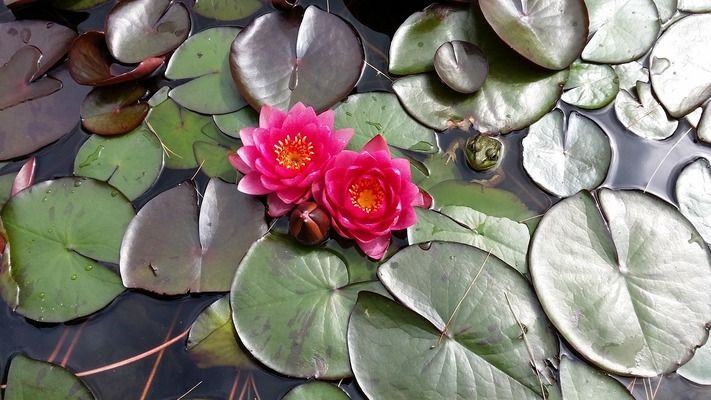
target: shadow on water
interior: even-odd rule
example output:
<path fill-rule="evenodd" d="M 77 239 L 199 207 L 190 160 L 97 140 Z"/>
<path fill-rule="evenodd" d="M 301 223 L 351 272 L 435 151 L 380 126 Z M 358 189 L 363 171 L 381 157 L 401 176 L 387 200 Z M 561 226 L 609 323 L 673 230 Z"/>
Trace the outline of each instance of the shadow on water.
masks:
<path fill-rule="evenodd" d="M 163 298 L 128 290 L 104 310 L 85 319 L 66 324 L 54 325 L 33 323 L 14 313 L 6 306 L 0 307 L 0 371 L 6 371 L 7 363 L 13 354 L 23 352 L 31 357 L 61 363 L 76 372 L 87 371 L 138 355 L 184 333 L 198 314 L 220 295 L 194 295 L 171 298 Z M 166 348 L 153 378 L 149 383 L 159 353 L 154 354 L 131 364 L 83 377 L 102 400 L 137 399 L 145 392 L 148 399 L 175 399 L 194 388 L 189 397 L 228 399 L 231 393 L 241 394 L 242 386 L 233 387 L 239 372 L 232 368 L 199 369 L 188 355 L 183 338 L 178 344 Z M 626 131 L 609 107 L 602 111 L 580 112 L 598 122 L 610 136 L 614 151 L 613 164 L 604 185 L 609 187 L 644 189 L 674 203 L 673 186 L 682 166 L 700 156 L 711 157 L 711 149 L 698 143 L 684 120 L 674 135 L 665 141 L 655 142 L 641 139 Z M 302 5 L 315 4 L 349 20 L 364 40 L 367 64 L 356 91 L 391 90 L 391 78 L 387 73 L 387 56 L 390 37 L 406 17 L 432 2 L 420 0 L 319 0 L 302 1 Z M 535 211 L 542 213 L 557 200 L 540 189 L 526 176 L 520 160 L 521 142 L 526 130 L 501 137 L 506 149 L 502 165 L 507 177 L 499 187 L 515 192 Z M 38 158 L 37 181 L 72 175 L 74 156 L 81 145 L 89 136 L 78 126 L 73 132 L 35 154 Z M 52 20 L 76 28 L 80 31 L 102 30 L 105 16 L 111 6 L 110 2 L 85 13 L 58 12 L 44 4 L 24 10 L 17 17 Z M 662 379 L 656 400 L 711 398 L 711 388 L 699 386 L 673 374 Z M 288 379 L 265 370 L 252 372 L 262 400 L 278 399 L 302 380 Z M 157 194 L 193 176 L 196 170 L 175 171 L 166 169 L 149 192 L 135 201 L 134 205 L 139 208 Z M 248 20 L 223 23 L 194 15 L 194 32 L 218 25 L 244 26 L 254 17 L 270 11 L 266 6 Z M 439 134 L 440 147 L 445 148 L 455 139 L 467 137 L 473 133 L 454 130 Z M 364 398 L 353 382 L 345 381 L 344 386 L 354 400 Z M 472 172 L 459 162 L 464 179 L 485 179 L 487 175 Z M 640 380 L 634 385 L 637 399 L 647 399 Z M 207 183 L 207 177 L 199 173 L 195 179 L 199 190 L 203 191 Z M 0 5 L 0 22 L 12 20 L 12 14 Z M 17 160 L 1 169 L 7 171 L 18 170 L 24 160 Z M 560 107 L 567 113 L 573 108 L 561 103 Z M 658 380 L 652 380 L 652 387 L 656 387 Z"/>

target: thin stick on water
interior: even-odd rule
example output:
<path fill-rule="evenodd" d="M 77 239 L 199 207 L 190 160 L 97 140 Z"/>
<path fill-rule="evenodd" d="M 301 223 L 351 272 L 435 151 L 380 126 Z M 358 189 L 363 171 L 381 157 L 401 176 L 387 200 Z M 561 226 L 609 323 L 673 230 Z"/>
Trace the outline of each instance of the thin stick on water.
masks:
<path fill-rule="evenodd" d="M 692 128 L 690 128 L 683 134 L 679 138 L 674 144 L 668 151 L 660 162 L 655 169 L 649 179 L 649 180 L 644 189 L 643 192 L 646 193 L 651 183 L 661 167 L 673 151 L 678 145 L 681 141 L 683 139 L 688 135 Z"/>
<path fill-rule="evenodd" d="M 371 64 L 367 61 L 364 61 L 364 62 L 367 66 L 371 68 L 377 72 L 377 75 L 381 75 L 383 76 L 391 82 L 393 82 L 393 79 L 376 67 Z"/>
<path fill-rule="evenodd" d="M 546 400 L 546 390 L 540 374 L 539 368 L 537 364 L 532 350 L 526 334 L 526 329 L 517 316 L 513 308 L 509 297 L 507 292 L 503 292 L 509 309 L 515 321 L 521 330 L 522 336 L 526 349 L 540 385 L 542 395 L 544 400 Z"/>
<path fill-rule="evenodd" d="M 198 383 L 191 388 L 185 393 L 176 399 L 177 400 L 181 400 L 185 398 L 189 394 L 193 391 L 203 383 L 203 381 L 199 381 Z"/>
<path fill-rule="evenodd" d="M 661 385 L 661 383 L 664 377 L 664 375 L 660 375 L 659 379 L 652 395 L 652 399 L 655 399 L 658 391 Z"/>

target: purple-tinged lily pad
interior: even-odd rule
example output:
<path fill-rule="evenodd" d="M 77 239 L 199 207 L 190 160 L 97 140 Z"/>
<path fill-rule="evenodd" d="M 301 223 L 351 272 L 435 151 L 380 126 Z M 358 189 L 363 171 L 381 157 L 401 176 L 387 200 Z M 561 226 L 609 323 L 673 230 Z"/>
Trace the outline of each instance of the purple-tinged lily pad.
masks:
<path fill-rule="evenodd" d="M 17 21 L 0 24 L 0 65 L 7 63 L 17 51 L 26 46 L 32 46 L 37 47 L 42 55 L 34 77 L 39 77 L 49 70 L 52 66 L 62 59 L 70 47 L 72 42 L 76 36 L 75 32 L 68 28 L 53 22 L 33 20 Z"/>
<path fill-rule="evenodd" d="M 184 183 L 158 195 L 146 204 L 131 223 L 123 240 L 121 250 L 120 267 L 124 285 L 130 288 L 138 288 L 161 294 L 172 295 L 201 292 L 224 292 L 229 290 L 231 279 L 240 261 L 253 242 L 266 233 L 267 228 L 264 219 L 264 206 L 253 197 L 240 193 L 235 185 L 212 179 L 205 192 L 199 214 L 196 189 L 190 183 Z"/>
<path fill-rule="evenodd" d="M 146 89 L 142 85 L 134 84 L 127 84 L 116 87 L 97 88 L 90 92 L 82 104 L 80 112 L 83 128 L 100 135 L 108 136 L 124 134 L 133 130 L 141 124 L 149 110 L 148 104 L 140 100 L 146 95 Z"/>
<path fill-rule="evenodd" d="M 311 5 L 301 18 L 293 12 L 274 12 L 257 18 L 236 37 L 231 50 L 231 71 L 238 89 L 250 105 L 257 109 L 266 104 L 282 108 L 287 108 L 300 101 L 321 111 L 330 107 L 349 94 L 360 77 L 364 61 L 364 49 L 354 29 L 337 16 L 323 11 Z"/>
<path fill-rule="evenodd" d="M 163 55 L 175 49 L 188 37 L 191 27 L 191 22 L 188 9 L 183 3 L 170 0 L 126 0 L 118 3 L 109 13 L 106 24 L 106 40 L 109 51 L 118 60 L 125 63 L 138 63 L 152 57 Z"/>
<path fill-rule="evenodd" d="M 92 31 L 79 36 L 74 42 L 68 54 L 70 72 L 75 81 L 83 85 L 100 86 L 111 85 L 139 79 L 149 75 L 164 63 L 164 59 L 160 57 L 152 57 L 144 60 L 132 70 L 124 73 L 116 74 L 111 70 L 112 58 L 106 46 L 105 35 L 101 32 Z"/>

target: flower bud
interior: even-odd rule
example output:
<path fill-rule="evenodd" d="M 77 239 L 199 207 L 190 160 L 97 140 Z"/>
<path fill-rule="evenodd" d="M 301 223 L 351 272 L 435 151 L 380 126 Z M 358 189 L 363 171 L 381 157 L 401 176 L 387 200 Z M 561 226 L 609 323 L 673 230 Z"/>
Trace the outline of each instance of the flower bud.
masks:
<path fill-rule="evenodd" d="M 311 246 L 316 245 L 322 242 L 328 237 L 330 230 L 330 216 L 314 202 L 305 202 L 297 206 L 291 213 L 289 231 L 290 235 L 302 244 Z"/>
<path fill-rule="evenodd" d="M 294 8 L 298 5 L 299 1 L 300 0 L 272 0 L 272 4 L 276 9 L 284 11 L 288 11 Z"/>

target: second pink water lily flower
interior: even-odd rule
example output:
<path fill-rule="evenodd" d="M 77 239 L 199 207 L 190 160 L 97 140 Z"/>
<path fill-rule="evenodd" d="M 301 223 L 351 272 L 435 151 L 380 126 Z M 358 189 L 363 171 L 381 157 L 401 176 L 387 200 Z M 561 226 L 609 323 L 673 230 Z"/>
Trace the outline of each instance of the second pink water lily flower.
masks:
<path fill-rule="evenodd" d="M 423 198 L 418 188 L 411 180 L 410 162 L 405 159 L 392 159 L 386 142 L 379 134 L 365 145 L 361 152 L 343 151 L 331 161 L 323 178 L 314 185 L 313 191 L 316 202 L 322 205 L 331 215 L 332 227 L 343 237 L 355 240 L 359 247 L 372 259 L 382 259 L 389 245 L 392 231 L 405 229 L 415 224 L 416 218 L 414 207 L 423 205 Z"/>
<path fill-rule="evenodd" d="M 260 109 L 259 127 L 241 129 L 240 135 L 243 145 L 236 153 L 229 156 L 229 161 L 234 167 L 245 175 L 238 183 L 238 189 L 244 193 L 254 195 L 267 195 L 268 210 L 269 216 L 276 217 L 284 215 L 296 205 L 309 199 L 312 194 L 311 190 L 313 183 L 321 179 L 327 164 L 344 149 L 355 132 L 351 129 L 334 130 L 334 112 L 329 110 L 317 115 L 313 109 L 297 102 L 287 113 L 267 105 Z"/>

